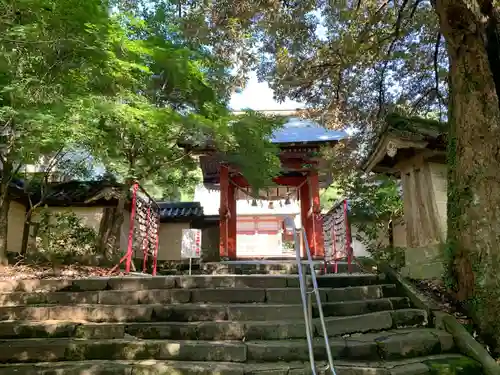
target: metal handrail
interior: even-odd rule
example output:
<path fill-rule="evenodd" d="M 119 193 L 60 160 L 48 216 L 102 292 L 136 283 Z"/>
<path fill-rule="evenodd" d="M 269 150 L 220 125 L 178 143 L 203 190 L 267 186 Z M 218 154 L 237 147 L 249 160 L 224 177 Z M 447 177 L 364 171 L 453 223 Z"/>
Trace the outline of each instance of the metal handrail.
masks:
<path fill-rule="evenodd" d="M 296 228 L 295 221 L 291 217 L 287 217 L 284 219 L 286 227 L 291 227 L 293 230 L 296 258 L 298 269 L 299 283 L 303 310 L 304 314 L 306 333 L 311 370 L 313 375 L 317 374 L 316 370 L 312 338 L 312 322 L 311 322 L 308 310 L 307 294 L 305 278 L 303 273 L 300 250 L 300 242 L 298 234 L 301 231 L 304 242 L 307 259 L 307 264 L 310 268 L 313 287 L 313 292 L 315 296 L 325 343 L 329 367 L 332 375 L 336 375 L 333 363 L 333 359 L 332 355 L 325 321 L 315 272 L 309 245 L 306 234 L 302 227 L 300 231 Z"/>

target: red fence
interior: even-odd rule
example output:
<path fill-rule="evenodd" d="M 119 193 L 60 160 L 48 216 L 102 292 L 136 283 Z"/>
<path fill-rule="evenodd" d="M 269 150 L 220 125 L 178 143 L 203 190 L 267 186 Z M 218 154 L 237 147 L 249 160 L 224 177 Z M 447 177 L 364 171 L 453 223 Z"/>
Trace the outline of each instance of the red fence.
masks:
<path fill-rule="evenodd" d="M 131 202 L 127 249 L 125 254 L 111 271 L 112 273 L 119 269 L 122 264 L 125 263 L 125 273 L 129 273 L 132 267 L 133 258 L 139 258 L 141 251 L 143 256 L 142 267 L 142 272 L 147 274 L 149 262 L 148 261 L 152 258 L 151 272 L 153 276 L 157 273 L 157 262 L 159 242 L 160 214 L 160 208 L 156 202 L 138 183 L 134 183 L 131 188 Z"/>
<path fill-rule="evenodd" d="M 324 244 L 325 254 L 324 272 L 327 273 L 329 272 L 338 273 L 338 261 L 347 260 L 349 273 L 352 269 L 353 255 L 352 242 L 348 217 L 348 205 L 347 200 L 343 200 L 336 203 L 327 213 L 323 215 Z"/>

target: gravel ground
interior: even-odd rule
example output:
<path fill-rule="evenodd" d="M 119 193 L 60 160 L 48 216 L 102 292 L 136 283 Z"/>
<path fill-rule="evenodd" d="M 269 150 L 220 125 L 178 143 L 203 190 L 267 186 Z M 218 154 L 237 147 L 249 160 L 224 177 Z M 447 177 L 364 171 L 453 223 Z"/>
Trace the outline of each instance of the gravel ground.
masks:
<path fill-rule="evenodd" d="M 97 277 L 108 276 L 110 273 L 110 268 L 91 266 L 83 266 L 77 265 L 65 266 L 61 266 L 56 269 L 48 265 L 37 265 L 15 264 L 17 265 L 0 266 L 0 280 L 46 279 L 71 279 L 91 277 Z M 114 273 L 113 276 L 119 275 L 118 273 Z"/>

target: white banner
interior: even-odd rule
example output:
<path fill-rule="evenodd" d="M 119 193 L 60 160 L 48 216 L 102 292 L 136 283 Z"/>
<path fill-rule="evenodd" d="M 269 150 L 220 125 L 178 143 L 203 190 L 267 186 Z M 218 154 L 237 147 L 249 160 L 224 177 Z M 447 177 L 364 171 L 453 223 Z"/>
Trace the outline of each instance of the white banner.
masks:
<path fill-rule="evenodd" d="M 201 250 L 201 229 L 182 229 L 181 259 L 200 258 Z"/>

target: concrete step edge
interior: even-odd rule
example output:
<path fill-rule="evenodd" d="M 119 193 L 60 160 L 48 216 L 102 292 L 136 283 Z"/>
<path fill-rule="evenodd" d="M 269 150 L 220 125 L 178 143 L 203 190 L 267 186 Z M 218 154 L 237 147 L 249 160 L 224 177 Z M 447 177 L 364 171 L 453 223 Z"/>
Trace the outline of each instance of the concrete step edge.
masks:
<path fill-rule="evenodd" d="M 29 343 L 38 343 L 49 345 L 65 343 L 63 344 L 74 343 L 90 343 L 95 342 L 96 344 L 105 342 L 129 344 L 142 343 L 151 343 L 168 344 L 173 343 L 180 344 L 184 343 L 189 344 L 203 343 L 213 345 L 223 345 L 228 346 L 254 344 L 252 343 L 279 345 L 280 340 L 253 340 L 249 341 L 231 340 L 173 340 L 151 339 L 138 339 L 134 336 L 129 338 L 106 339 L 102 340 L 97 338 L 93 339 L 71 338 L 52 338 L 48 340 L 44 338 L 29 338 L 0 340 L 0 343 L 6 343 L 11 346 Z M 383 330 L 375 334 L 381 337 L 386 338 L 391 336 L 395 337 L 400 336 L 400 337 L 414 333 L 426 333 L 437 334 L 443 337 L 451 337 L 453 336 L 445 331 L 434 328 L 408 328 L 406 329 Z M 366 333 L 344 338 L 334 337 L 330 339 L 330 343 L 342 343 L 346 341 L 371 342 L 368 338 L 375 338 L 372 341 L 376 342 L 376 336 L 372 333 Z M 287 342 L 299 345 L 306 345 L 305 341 L 301 339 L 295 339 L 293 340 L 287 340 Z M 316 344 L 320 345 L 324 345 L 324 340 L 319 337 L 314 339 Z"/>
<path fill-rule="evenodd" d="M 16 321 L 0 322 L 0 340 L 31 338 L 95 338 L 104 339 L 123 338 L 129 335 L 141 339 L 180 339 L 229 340 L 258 339 L 277 340 L 299 338 L 305 339 L 306 335 L 304 319 L 289 319 L 285 320 L 257 321 L 250 320 L 244 321 L 230 320 L 186 322 L 136 322 L 102 323 L 61 321 L 43 322 L 22 322 Z M 326 317 L 327 332 L 330 337 L 349 334 L 373 332 L 402 327 L 422 327 L 428 325 L 426 310 L 410 309 L 384 311 L 343 317 Z M 319 318 L 313 318 L 314 336 L 322 336 L 323 332 Z"/>
<path fill-rule="evenodd" d="M 106 322 L 169 321 L 199 321 L 222 320 L 259 320 L 263 321 L 283 319 L 299 319 L 303 318 L 302 304 L 276 304 L 262 303 L 214 304 L 198 303 L 196 304 L 161 304 L 115 305 L 90 304 L 84 305 L 43 305 L 0 307 L 0 321 L 15 320 L 39 321 L 50 320 L 60 320 Z M 347 316 L 363 314 L 378 311 L 397 310 L 410 307 L 408 298 L 383 298 L 346 302 L 338 302 L 322 303 L 323 311 L 325 316 Z M 313 306 L 313 317 L 318 316 L 318 308 Z"/>
<path fill-rule="evenodd" d="M 60 375 L 72 374 L 99 375 L 112 373 L 117 375 L 152 374 L 158 374 L 173 370 L 178 375 L 206 374 L 206 371 L 215 371 L 220 375 L 239 375 L 265 373 L 269 374 L 272 370 L 274 374 L 289 375 L 310 374 L 310 364 L 301 362 L 275 362 L 258 364 L 222 362 L 170 361 L 147 360 L 143 361 L 97 361 L 46 362 L 31 364 L 18 363 L 7 365 L 0 365 L 0 375 L 7 375 L 15 374 L 24 375 L 42 375 L 56 373 Z M 402 374 L 405 372 L 391 372 L 409 366 L 422 365 L 429 361 L 458 361 L 462 363 L 466 360 L 473 362 L 468 358 L 458 354 L 446 354 L 413 358 L 405 361 L 372 362 L 348 361 L 334 361 L 334 367 L 338 375 L 348 374 L 353 375 L 381 375 Z M 321 375 L 328 374 L 327 365 L 324 361 L 317 361 L 316 367 Z"/>
<path fill-rule="evenodd" d="M 299 362 L 242 363 L 228 362 L 196 361 L 173 361 L 151 360 L 87 360 L 83 361 L 42 362 L 32 363 L 22 363 L 0 364 L 0 369 L 16 367 L 19 368 L 44 367 L 46 366 L 52 368 L 59 367 L 82 366 L 88 365 L 95 366 L 110 364 L 114 364 L 126 366 L 135 365 L 149 366 L 162 365 L 169 365 L 211 367 L 215 365 L 238 368 L 242 367 L 259 368 L 268 368 L 274 366 L 282 366 L 292 368 L 304 366 L 309 367 L 309 363 Z M 334 360 L 334 367 L 344 367 L 355 368 L 359 367 L 364 368 L 393 368 L 407 364 L 423 362 L 429 360 L 452 359 L 469 358 L 462 354 L 450 353 L 442 354 L 423 356 L 401 360 L 385 361 L 377 361 L 375 362 L 354 360 L 356 361 Z M 318 364 L 322 366 L 326 365 L 326 361 L 318 361 Z"/>
<path fill-rule="evenodd" d="M 255 320 L 247 320 L 243 321 L 235 320 L 193 321 L 176 321 L 154 322 L 104 322 L 82 321 L 60 320 L 39 321 L 21 320 L 8 320 L 0 321 L 0 328 L 2 325 L 31 326 L 47 326 L 59 324 L 86 325 L 86 324 L 100 326 L 116 325 L 117 326 L 134 324 L 135 325 L 142 325 L 146 326 L 151 325 L 198 325 L 202 323 L 236 323 L 247 324 L 251 323 L 274 324 L 294 324 L 305 321 L 302 319 L 290 319 L 265 321 Z M 370 313 L 347 316 L 338 316 L 324 317 L 327 321 L 331 320 L 333 321 L 337 320 L 341 321 L 350 318 L 362 317 L 374 315 L 381 312 L 375 311 Z M 406 309 L 392 310 L 388 310 L 380 311 L 389 313 L 407 310 L 425 312 L 425 310 L 416 308 L 404 308 Z M 313 318 L 313 321 L 319 321 L 319 318 Z"/>
<path fill-rule="evenodd" d="M 150 303 L 179 303 L 202 302 L 211 303 L 215 302 L 226 303 L 252 303 L 256 302 L 275 303 L 289 303 L 295 301 L 300 303 L 300 288 L 288 287 L 290 288 L 209 288 L 187 289 L 178 288 L 166 289 L 143 289 L 131 291 L 121 290 L 88 291 L 76 292 L 71 291 L 39 292 L 20 292 L 0 293 L 0 307 L 19 306 L 65 304 L 103 304 L 126 305 Z M 386 297 L 396 296 L 397 292 L 395 284 L 387 284 L 331 288 L 319 288 L 320 295 L 326 303 L 331 298 L 333 303 L 344 300 L 369 299 L 375 296 Z"/>
<path fill-rule="evenodd" d="M 256 307 L 270 309 L 282 307 L 300 307 L 303 305 L 299 303 L 288 304 L 284 303 L 268 303 L 264 302 L 260 303 L 212 303 L 201 302 L 197 303 L 170 303 L 167 305 L 159 303 L 147 304 L 132 304 L 134 305 L 88 303 L 74 304 L 43 304 L 27 305 L 5 306 L 0 306 L 0 311 L 3 309 L 11 309 L 22 308 L 26 309 L 37 308 L 59 308 L 63 307 L 72 308 L 97 308 L 101 307 L 106 308 L 148 308 L 161 307 L 177 309 L 210 308 L 221 308 L 221 309 L 229 307 L 237 308 L 244 307 Z M 407 299 L 407 297 L 387 297 L 385 298 L 381 298 L 360 300 L 329 302 L 322 301 L 322 306 L 334 305 L 359 304 L 370 303 L 378 301 L 389 301 L 394 299 L 403 300 Z"/>

